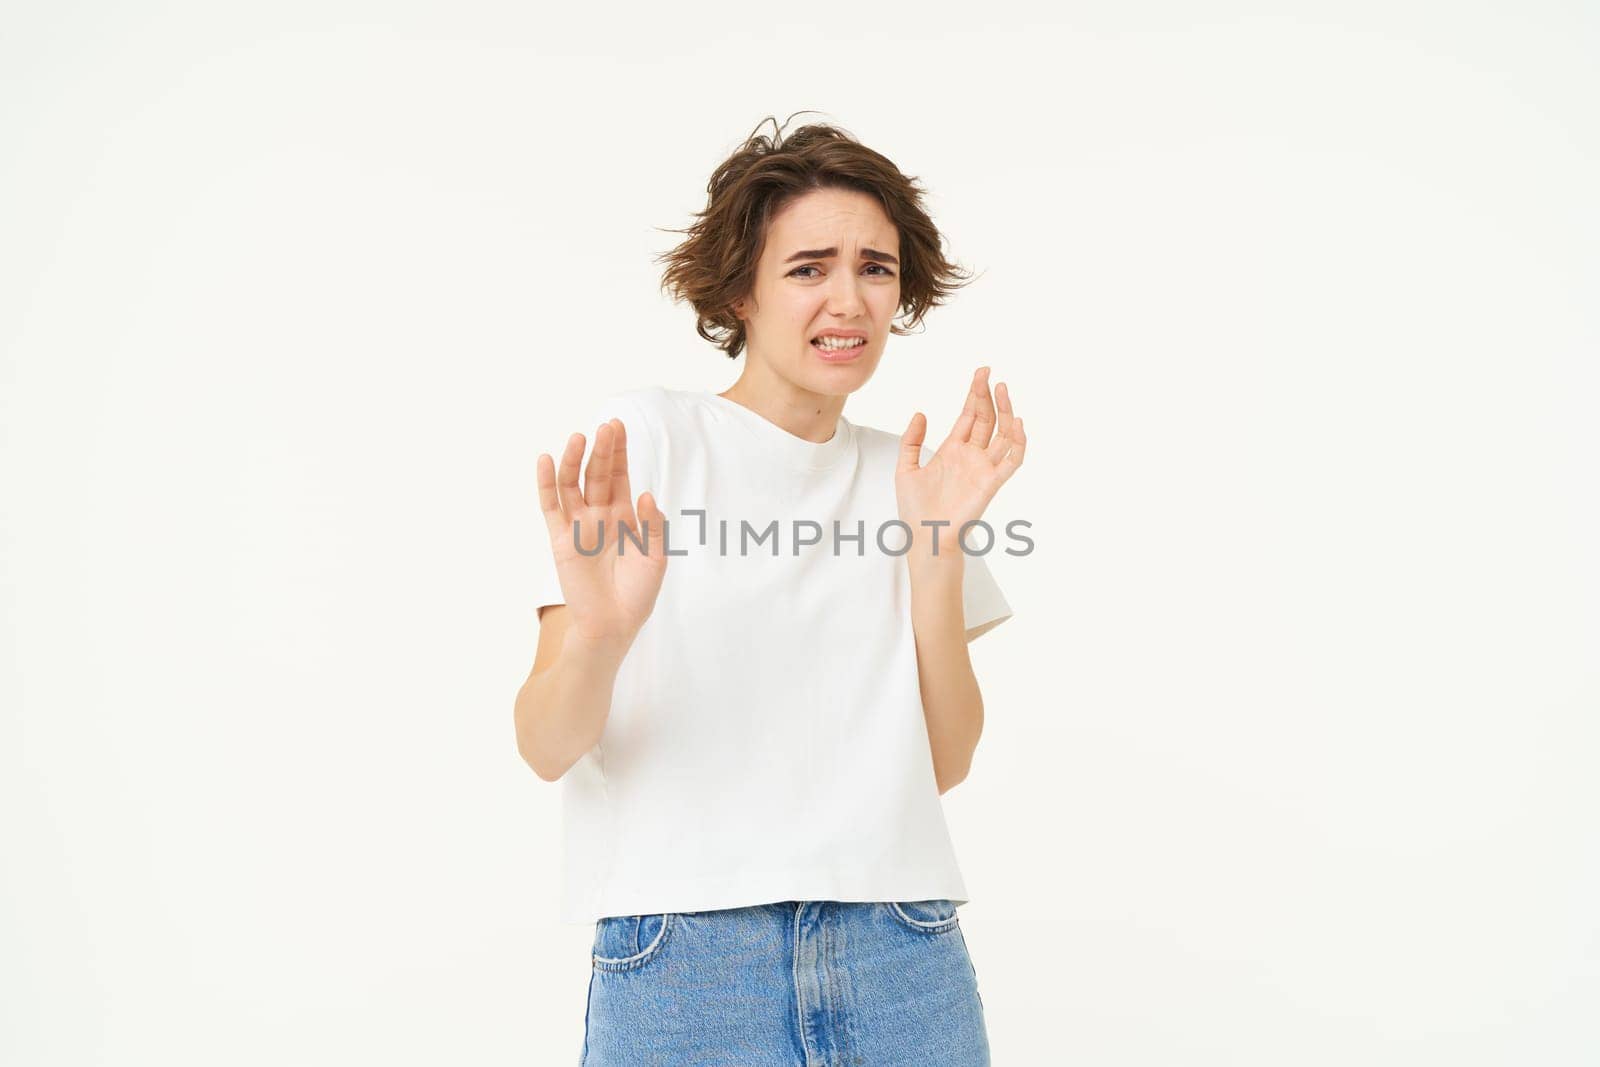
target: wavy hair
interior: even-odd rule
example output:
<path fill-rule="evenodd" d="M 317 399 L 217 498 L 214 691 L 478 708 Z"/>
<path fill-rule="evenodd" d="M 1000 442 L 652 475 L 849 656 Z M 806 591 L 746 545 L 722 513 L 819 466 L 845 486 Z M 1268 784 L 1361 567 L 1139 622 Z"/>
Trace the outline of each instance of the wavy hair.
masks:
<path fill-rule="evenodd" d="M 661 289 L 675 300 L 688 302 L 696 312 L 696 331 L 734 359 L 746 345 L 745 324 L 733 313 L 733 306 L 751 293 L 771 219 L 792 201 L 814 189 L 835 188 L 859 191 L 875 198 L 898 231 L 900 246 L 901 311 L 907 327 L 917 327 L 929 310 L 943 303 L 974 275 L 944 258 L 942 236 L 925 210 L 916 177 L 904 175 L 891 160 L 858 142 L 849 132 L 829 124 L 801 126 L 786 138 L 772 115 L 755 126 L 773 123 L 773 137 L 753 133 L 714 171 L 707 185 L 707 205 L 690 227 L 665 231 L 687 235 L 679 245 L 655 259 L 666 264 Z M 890 324 L 891 333 L 906 335 L 913 331 Z"/>

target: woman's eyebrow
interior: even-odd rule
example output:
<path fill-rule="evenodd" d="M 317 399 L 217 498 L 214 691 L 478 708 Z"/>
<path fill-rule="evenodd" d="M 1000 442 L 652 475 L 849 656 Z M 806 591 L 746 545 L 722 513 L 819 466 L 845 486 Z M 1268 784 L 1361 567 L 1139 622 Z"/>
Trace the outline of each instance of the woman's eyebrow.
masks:
<path fill-rule="evenodd" d="M 838 250 L 836 246 L 823 249 L 801 250 L 791 255 L 784 262 L 792 262 L 803 259 L 825 259 L 837 256 Z M 893 255 L 870 248 L 863 248 L 860 252 L 860 258 L 898 265 L 898 259 Z"/>

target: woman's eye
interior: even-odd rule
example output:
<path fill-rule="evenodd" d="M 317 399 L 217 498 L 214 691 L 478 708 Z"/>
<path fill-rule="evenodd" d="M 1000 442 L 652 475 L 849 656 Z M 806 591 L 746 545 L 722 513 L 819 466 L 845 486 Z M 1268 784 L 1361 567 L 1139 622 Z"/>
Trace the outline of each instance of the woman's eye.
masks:
<path fill-rule="evenodd" d="M 868 267 L 874 268 L 881 272 L 880 276 L 893 277 L 893 272 L 879 264 L 873 263 L 868 265 Z M 790 272 L 790 276 L 798 275 L 800 271 L 815 270 L 819 268 L 809 265 L 796 268 Z M 804 277 L 810 277 L 810 275 L 804 275 Z"/>

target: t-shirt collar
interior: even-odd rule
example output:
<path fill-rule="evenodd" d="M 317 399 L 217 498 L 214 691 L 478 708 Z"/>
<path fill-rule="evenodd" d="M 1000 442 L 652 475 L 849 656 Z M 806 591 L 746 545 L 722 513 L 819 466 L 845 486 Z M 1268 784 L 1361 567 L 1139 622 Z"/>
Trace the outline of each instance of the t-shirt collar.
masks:
<path fill-rule="evenodd" d="M 852 424 L 841 414 L 832 436 L 825 442 L 813 442 L 793 434 L 750 408 L 712 392 L 704 394 L 713 405 L 725 412 L 759 441 L 764 448 L 792 466 L 804 469 L 825 469 L 837 463 L 851 447 L 854 432 Z"/>

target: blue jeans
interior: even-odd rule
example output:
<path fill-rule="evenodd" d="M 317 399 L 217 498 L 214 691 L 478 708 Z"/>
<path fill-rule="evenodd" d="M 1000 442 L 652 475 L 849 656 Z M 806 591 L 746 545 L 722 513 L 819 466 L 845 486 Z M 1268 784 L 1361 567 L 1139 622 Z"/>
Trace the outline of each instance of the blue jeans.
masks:
<path fill-rule="evenodd" d="M 948 899 L 913 902 L 791 901 L 712 911 L 607 917 L 596 923 L 581 1066 L 598 1067 L 981 1067 L 991 1062 L 975 972 L 954 907 Z"/>

